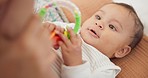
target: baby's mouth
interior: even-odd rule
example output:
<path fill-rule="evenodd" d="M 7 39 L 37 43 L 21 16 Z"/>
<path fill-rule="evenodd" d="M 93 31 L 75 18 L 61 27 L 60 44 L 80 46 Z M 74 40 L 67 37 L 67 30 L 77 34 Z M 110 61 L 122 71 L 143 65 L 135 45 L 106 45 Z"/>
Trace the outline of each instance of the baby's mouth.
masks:
<path fill-rule="evenodd" d="M 94 37 L 100 38 L 98 34 L 97 34 L 95 30 L 91 29 L 88 28 L 88 29 Z"/>

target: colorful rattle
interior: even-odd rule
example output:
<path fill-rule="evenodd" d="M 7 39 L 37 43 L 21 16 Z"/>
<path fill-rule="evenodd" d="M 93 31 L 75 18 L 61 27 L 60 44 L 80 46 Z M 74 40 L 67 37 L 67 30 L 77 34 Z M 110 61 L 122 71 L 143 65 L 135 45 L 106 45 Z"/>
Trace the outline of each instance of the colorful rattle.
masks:
<path fill-rule="evenodd" d="M 81 13 L 78 7 L 73 3 L 69 1 L 65 0 L 54 0 L 52 1 L 47 5 L 44 7 L 40 9 L 39 14 L 43 19 L 46 14 L 48 8 L 52 7 L 56 7 L 58 4 L 59 7 L 63 7 L 69 10 L 70 10 L 70 11 L 73 15 L 75 18 L 75 23 L 74 32 L 77 33 L 79 31 L 81 23 Z M 70 37 L 68 32 L 66 31 L 64 31 L 64 35 L 65 35 L 69 38 Z M 51 36 L 54 37 L 55 33 L 54 31 Z"/>

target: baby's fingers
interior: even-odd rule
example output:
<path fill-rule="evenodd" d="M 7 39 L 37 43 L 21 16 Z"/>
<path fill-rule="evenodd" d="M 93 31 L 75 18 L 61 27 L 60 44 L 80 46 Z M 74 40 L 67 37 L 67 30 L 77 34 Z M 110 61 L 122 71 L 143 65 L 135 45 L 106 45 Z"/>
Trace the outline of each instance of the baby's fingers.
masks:
<path fill-rule="evenodd" d="M 71 46 L 71 42 L 70 41 L 64 34 L 60 33 L 58 33 L 58 34 L 62 40 L 64 44 L 68 47 L 69 46 Z"/>
<path fill-rule="evenodd" d="M 58 42 L 58 43 L 62 50 L 66 50 L 67 48 L 65 44 L 61 41 Z"/>
<path fill-rule="evenodd" d="M 49 32 L 52 33 L 55 29 L 56 27 L 57 26 L 51 23 L 49 25 Z"/>
<path fill-rule="evenodd" d="M 59 26 L 57 26 L 56 28 L 56 32 L 57 31 L 61 33 L 64 33 L 64 28 L 63 28 Z"/>
<path fill-rule="evenodd" d="M 77 39 L 78 39 L 77 34 L 75 34 L 72 28 L 67 28 L 68 31 L 70 35 L 70 39 L 72 43 L 76 43 Z"/>

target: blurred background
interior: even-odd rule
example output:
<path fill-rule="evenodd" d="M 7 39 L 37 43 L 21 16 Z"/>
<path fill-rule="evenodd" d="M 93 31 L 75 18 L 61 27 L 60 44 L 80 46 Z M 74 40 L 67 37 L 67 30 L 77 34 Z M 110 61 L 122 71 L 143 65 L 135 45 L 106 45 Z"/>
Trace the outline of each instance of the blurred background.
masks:
<path fill-rule="evenodd" d="M 127 3 L 133 6 L 137 13 L 139 17 L 144 25 L 145 28 L 144 29 L 145 34 L 148 36 L 148 10 L 147 6 L 148 0 L 113 0 L 116 2 L 122 2 Z"/>

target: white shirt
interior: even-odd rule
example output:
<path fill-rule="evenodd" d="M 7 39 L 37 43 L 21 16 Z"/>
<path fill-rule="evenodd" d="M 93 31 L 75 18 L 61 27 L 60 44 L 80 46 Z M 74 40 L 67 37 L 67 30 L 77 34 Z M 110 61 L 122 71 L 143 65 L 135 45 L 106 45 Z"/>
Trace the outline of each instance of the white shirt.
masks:
<path fill-rule="evenodd" d="M 60 50 L 57 51 L 58 57 L 59 55 L 58 61 L 56 61 L 56 62 L 53 66 L 54 71 L 57 71 L 55 72 L 59 77 L 64 78 L 115 78 L 120 71 L 121 70 L 120 67 L 116 66 L 115 64 L 110 61 L 110 59 L 99 51 L 97 49 L 86 43 L 82 40 L 82 54 L 83 64 L 75 66 L 67 66 L 63 64 L 63 62 Z M 65 26 L 63 27 L 67 26 L 67 25 L 66 23 L 56 22 L 55 24 L 59 26 Z M 72 27 L 75 25 L 73 24 L 68 24 L 69 25 L 68 26 Z"/>

